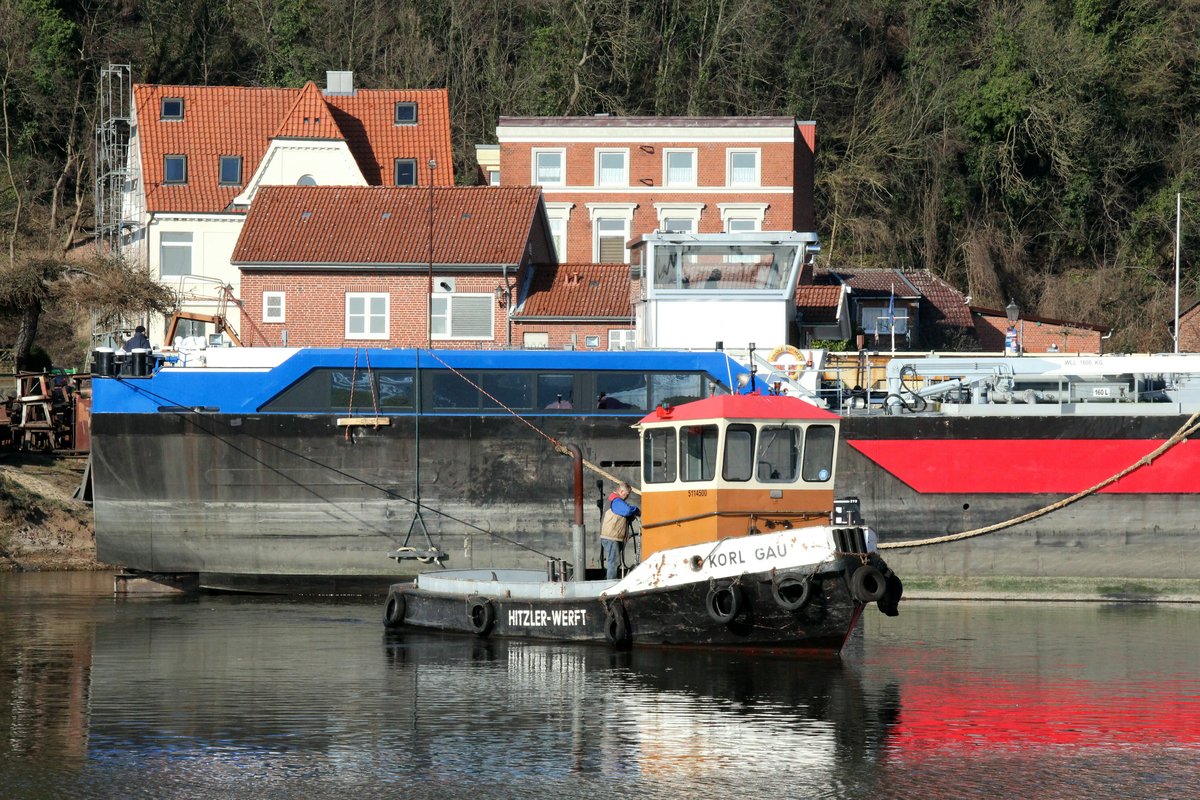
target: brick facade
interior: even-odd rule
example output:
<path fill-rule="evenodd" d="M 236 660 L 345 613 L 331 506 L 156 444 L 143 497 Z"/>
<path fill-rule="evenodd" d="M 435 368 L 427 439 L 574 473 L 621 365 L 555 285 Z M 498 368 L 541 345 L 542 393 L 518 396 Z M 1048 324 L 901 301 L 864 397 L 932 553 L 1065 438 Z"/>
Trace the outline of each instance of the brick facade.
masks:
<path fill-rule="evenodd" d="M 1019 318 L 1017 324 L 1018 338 L 1023 352 L 1030 355 L 1052 352 L 1075 353 L 1102 353 L 1102 331 L 1093 328 L 1076 326 L 1060 322 L 1034 318 Z M 1001 314 L 982 313 L 977 311 L 974 315 L 975 329 L 983 351 L 1003 352 L 1008 324 L 1007 317 Z"/>

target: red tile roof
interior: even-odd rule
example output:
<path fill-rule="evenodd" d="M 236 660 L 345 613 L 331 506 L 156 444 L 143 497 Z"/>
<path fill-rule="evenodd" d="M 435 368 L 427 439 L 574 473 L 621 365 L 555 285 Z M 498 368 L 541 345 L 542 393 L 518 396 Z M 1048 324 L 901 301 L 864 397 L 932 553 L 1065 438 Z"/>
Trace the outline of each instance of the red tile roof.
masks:
<path fill-rule="evenodd" d="M 434 264 L 463 266 L 514 265 L 522 261 L 540 201 L 539 187 L 449 187 L 432 189 L 408 187 L 323 187 L 265 186 L 260 189 L 248 213 L 231 261 L 245 268 L 281 265 L 350 265 L 361 267 L 428 264 L 430 257 L 430 204 L 432 198 L 432 247 Z"/>
<path fill-rule="evenodd" d="M 147 211 L 224 212 L 256 170 L 273 137 L 344 138 L 368 185 L 394 185 L 393 163 L 396 158 L 413 158 L 418 160 L 418 182 L 428 185 L 427 159 L 436 158 L 435 185 L 454 185 L 447 90 L 359 90 L 353 95 L 322 95 L 311 82 L 302 89 L 180 86 L 138 84 L 133 89 Z M 221 155 L 243 157 L 242 186 L 219 186 L 219 164 Z M 187 183 L 163 185 L 163 156 L 187 155 Z M 418 125 L 394 125 L 395 103 L 414 102 L 418 108 Z M 182 120 L 160 119 L 161 100 L 178 97 L 185 106 Z"/>
<path fill-rule="evenodd" d="M 948 283 L 926 270 L 864 269 L 835 269 L 815 272 L 813 280 L 816 285 L 849 285 L 855 298 L 888 298 L 894 293 L 897 299 L 923 299 L 922 318 L 934 325 L 973 329 L 973 323 L 964 295 Z"/>
<path fill-rule="evenodd" d="M 618 319 L 624 321 L 632 320 L 634 316 L 631 300 L 630 268 L 626 264 L 568 263 L 539 267 L 535 270 L 525 298 L 514 314 L 514 319 L 522 319 L 554 317 Z"/>
<path fill-rule="evenodd" d="M 796 300 L 797 310 L 802 316 L 802 323 L 807 326 L 835 324 L 837 320 L 837 314 L 842 301 L 843 291 L 840 286 L 826 285 L 797 285 Z"/>

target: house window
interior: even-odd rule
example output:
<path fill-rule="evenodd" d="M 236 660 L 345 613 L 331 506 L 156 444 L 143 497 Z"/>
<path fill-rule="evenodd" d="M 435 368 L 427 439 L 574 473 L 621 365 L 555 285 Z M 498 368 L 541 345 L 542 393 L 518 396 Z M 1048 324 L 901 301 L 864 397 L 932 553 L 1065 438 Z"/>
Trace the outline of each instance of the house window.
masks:
<path fill-rule="evenodd" d="M 394 109 L 394 125 L 413 125 L 417 124 L 418 118 L 417 103 L 413 102 L 396 102 Z"/>
<path fill-rule="evenodd" d="M 415 159 L 395 159 L 394 166 L 394 180 L 396 186 L 417 186 L 417 181 L 416 163 Z"/>
<path fill-rule="evenodd" d="M 662 223 L 662 232 L 669 233 L 695 233 L 695 220 L 683 218 L 665 218 Z"/>
<path fill-rule="evenodd" d="M 692 187 L 696 185 L 696 168 L 695 164 L 696 154 L 695 150 L 664 150 L 665 160 L 665 185 L 669 187 Z"/>
<path fill-rule="evenodd" d="M 567 221 L 563 218 L 549 217 L 549 223 L 550 231 L 553 244 L 558 261 L 562 262 L 566 260 L 567 253 L 566 244 Z"/>
<path fill-rule="evenodd" d="M 894 326 L 894 333 L 904 335 L 908 333 L 908 308 L 896 306 L 890 316 L 887 307 L 863 307 L 861 311 L 861 321 L 863 332 L 870 334 L 891 334 Z"/>
<path fill-rule="evenodd" d="M 634 337 L 635 331 L 632 329 L 610 329 L 608 332 L 608 350 L 612 351 L 629 350 L 634 349 Z"/>
<path fill-rule="evenodd" d="M 600 341 L 600 337 L 597 335 L 587 335 L 585 338 L 585 347 L 591 349 L 595 349 L 599 347 Z"/>
<path fill-rule="evenodd" d="M 164 158 L 164 182 L 168 184 L 185 184 L 187 181 L 187 155 L 166 155 Z"/>
<path fill-rule="evenodd" d="M 160 120 L 182 120 L 184 117 L 184 100 L 181 98 L 173 97 L 171 98 L 162 98 L 160 108 Z"/>
<path fill-rule="evenodd" d="M 525 349 L 547 349 L 549 346 L 549 337 L 548 332 L 525 332 L 523 335 L 523 345 Z"/>
<path fill-rule="evenodd" d="M 345 339 L 387 339 L 389 335 L 389 293 L 346 293 L 345 298 Z"/>
<path fill-rule="evenodd" d="M 499 169 L 488 169 L 488 184 L 494 186 L 500 185 L 500 173 Z"/>
<path fill-rule="evenodd" d="M 285 322 L 285 292 L 263 292 L 263 323 L 281 323 Z"/>
<path fill-rule="evenodd" d="M 238 156 L 220 156 L 220 168 L 219 181 L 221 185 L 240 185 L 242 182 L 242 157 Z"/>
<path fill-rule="evenodd" d="M 760 185 L 759 162 L 759 152 L 755 150 L 731 150 L 728 154 L 728 165 L 727 184 L 732 187 L 739 186 L 756 186 Z"/>
<path fill-rule="evenodd" d="M 494 294 L 440 293 L 431 296 L 431 336 L 435 339 L 462 339 L 489 340 L 494 338 L 494 321 L 493 314 L 495 303 Z"/>
<path fill-rule="evenodd" d="M 167 277 L 186 276 L 192 274 L 192 232 L 163 232 L 160 237 L 160 276 Z"/>
<path fill-rule="evenodd" d="M 730 233 L 747 232 L 754 232 L 758 231 L 758 220 L 751 218 L 730 218 L 726 220 L 726 231 Z"/>
<path fill-rule="evenodd" d="M 547 186 L 565 186 L 564 166 L 565 152 L 561 150 L 533 151 L 534 171 L 533 182 L 538 185 Z"/>
<path fill-rule="evenodd" d="M 598 186 L 621 187 L 628 186 L 628 155 L 626 151 L 601 150 L 597 152 L 597 178 L 596 182 Z"/>
<path fill-rule="evenodd" d="M 299 177 L 296 184 L 298 186 L 316 186 L 318 181 L 310 174 L 305 174 Z"/>
<path fill-rule="evenodd" d="M 628 239 L 627 230 L 628 222 L 624 219 L 598 218 L 595 223 L 596 238 L 595 242 L 596 260 L 600 263 L 624 263 L 627 259 L 625 244 Z"/>

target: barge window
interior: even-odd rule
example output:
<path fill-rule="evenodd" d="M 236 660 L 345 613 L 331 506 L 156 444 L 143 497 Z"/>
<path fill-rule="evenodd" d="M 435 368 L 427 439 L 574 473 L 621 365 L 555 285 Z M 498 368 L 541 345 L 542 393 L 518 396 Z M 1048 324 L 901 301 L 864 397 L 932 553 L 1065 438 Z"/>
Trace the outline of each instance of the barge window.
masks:
<path fill-rule="evenodd" d="M 652 374 L 650 378 L 650 409 L 662 405 L 674 407 L 703 397 L 703 383 L 699 374 Z"/>
<path fill-rule="evenodd" d="M 715 476 L 715 469 L 717 454 L 718 430 L 716 425 L 695 425 L 682 428 L 680 432 L 680 476 L 683 481 L 711 481 Z"/>
<path fill-rule="evenodd" d="M 546 373 L 537 375 L 537 394 L 536 407 L 540 409 L 557 410 L 571 409 L 575 406 L 574 376 L 570 374 L 559 373 L 559 374 Z"/>
<path fill-rule="evenodd" d="M 461 376 L 448 370 L 432 370 L 425 374 L 430 375 L 431 407 L 438 410 L 479 409 L 481 396 L 473 384 L 480 384 L 480 374 L 463 371 Z"/>
<path fill-rule="evenodd" d="M 377 371 L 371 374 L 364 370 L 322 368 L 313 370 L 261 407 L 262 411 L 272 412 L 329 413 L 374 413 L 377 402 L 379 411 L 412 410 L 412 371 L 400 370 Z M 376 392 L 372 396 L 372 378 Z"/>
<path fill-rule="evenodd" d="M 757 466 L 757 479 L 762 482 L 793 482 L 797 478 L 800 447 L 800 429 L 782 426 L 773 428 L 763 428 L 760 433 Z"/>
<path fill-rule="evenodd" d="M 805 481 L 816 482 L 822 482 L 830 480 L 832 476 L 833 463 L 835 448 L 835 431 L 832 425 L 812 425 L 807 428 L 804 447 L 802 475 Z"/>
<path fill-rule="evenodd" d="M 643 483 L 673 483 L 676 477 L 676 456 L 675 431 L 672 427 L 646 430 L 643 440 Z"/>
<path fill-rule="evenodd" d="M 728 481 L 748 481 L 753 474 L 755 429 L 753 425 L 745 424 L 730 424 L 726 430 L 725 454 L 723 468 L 723 478 Z"/>
<path fill-rule="evenodd" d="M 484 409 L 496 409 L 501 407 L 499 404 L 511 409 L 529 409 L 531 405 L 531 387 L 529 374 L 517 372 L 491 372 L 484 373 L 480 384 L 485 392 L 495 398 L 500 404 L 485 395 L 481 398 Z"/>
<path fill-rule="evenodd" d="M 648 382 L 645 373 L 596 373 L 597 398 L 603 397 L 604 409 L 622 409 L 647 410 Z"/>
<path fill-rule="evenodd" d="M 384 371 L 376 371 L 377 378 L 379 405 L 381 411 L 413 410 L 414 405 L 414 379 L 412 371 L 390 370 Z"/>

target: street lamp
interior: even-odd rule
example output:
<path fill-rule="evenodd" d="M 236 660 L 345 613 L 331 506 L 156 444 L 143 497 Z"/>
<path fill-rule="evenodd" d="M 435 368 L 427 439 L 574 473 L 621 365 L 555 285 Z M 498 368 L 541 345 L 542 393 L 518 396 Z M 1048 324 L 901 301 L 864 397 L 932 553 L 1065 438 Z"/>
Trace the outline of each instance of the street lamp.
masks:
<path fill-rule="evenodd" d="M 1011 300 L 1005 309 L 1008 325 L 1005 340 L 1005 355 L 1019 355 L 1020 350 L 1017 332 L 1017 325 L 1020 313 L 1020 309 L 1015 300 Z"/>

